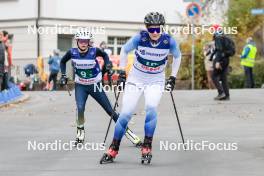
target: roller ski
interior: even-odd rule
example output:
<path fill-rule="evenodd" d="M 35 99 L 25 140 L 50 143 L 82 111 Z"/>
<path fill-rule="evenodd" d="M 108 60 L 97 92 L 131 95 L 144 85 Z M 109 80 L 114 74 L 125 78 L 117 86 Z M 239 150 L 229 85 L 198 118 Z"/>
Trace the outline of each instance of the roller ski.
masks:
<path fill-rule="evenodd" d="M 75 143 L 75 147 L 77 147 L 78 144 L 83 144 L 84 142 L 85 136 L 85 132 L 84 127 L 79 128 L 81 127 L 77 127 L 77 134 Z"/>
<path fill-rule="evenodd" d="M 108 153 L 104 153 L 100 161 L 100 165 L 101 164 L 113 163 L 116 156 L 117 156 L 119 148 L 119 144 L 112 143 L 109 148 L 107 152 Z"/>
<path fill-rule="evenodd" d="M 128 127 L 125 134 L 125 135 L 127 139 L 128 139 L 137 147 L 141 147 L 142 143 L 140 138 L 133 133 Z"/>

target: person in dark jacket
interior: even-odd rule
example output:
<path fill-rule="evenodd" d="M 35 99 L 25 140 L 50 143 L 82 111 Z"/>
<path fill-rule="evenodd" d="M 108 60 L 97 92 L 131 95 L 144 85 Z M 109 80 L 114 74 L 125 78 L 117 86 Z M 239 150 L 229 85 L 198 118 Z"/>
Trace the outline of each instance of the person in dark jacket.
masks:
<path fill-rule="evenodd" d="M 11 79 L 11 69 L 13 65 L 12 60 L 12 46 L 9 41 L 9 33 L 6 31 L 4 30 L 2 31 L 3 35 L 2 41 L 5 47 L 5 60 L 6 58 L 5 64 L 4 81 L 4 88 L 7 89 L 9 88 L 9 86 Z"/>
<path fill-rule="evenodd" d="M 229 90 L 228 79 L 227 79 L 229 64 L 229 56 L 226 54 L 225 49 L 225 37 L 222 30 L 218 30 L 214 33 L 213 38 L 213 39 L 215 43 L 215 49 L 212 55 L 211 56 L 211 60 L 213 60 L 213 69 L 212 78 L 215 86 L 218 92 L 218 95 L 213 99 L 218 100 L 230 100 L 230 95 Z"/>
<path fill-rule="evenodd" d="M 29 86 L 29 90 L 33 90 L 34 83 L 36 80 L 36 75 L 38 72 L 38 71 L 35 65 L 31 63 L 32 64 L 27 64 L 24 68 L 24 72 L 27 78 L 26 84 L 30 85 Z"/>
<path fill-rule="evenodd" d="M 5 47 L 2 40 L 3 40 L 3 32 L 0 31 L 0 91 L 4 90 L 5 86 L 3 85 L 4 83 L 4 77 L 5 67 L 4 69 L 5 65 Z"/>

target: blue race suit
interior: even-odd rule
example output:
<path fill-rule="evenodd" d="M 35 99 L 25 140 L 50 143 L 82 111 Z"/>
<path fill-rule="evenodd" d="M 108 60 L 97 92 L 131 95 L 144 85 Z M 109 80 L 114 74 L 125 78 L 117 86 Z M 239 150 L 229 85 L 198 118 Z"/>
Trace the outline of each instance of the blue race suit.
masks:
<path fill-rule="evenodd" d="M 78 127 L 83 127 L 85 121 L 84 116 L 85 106 L 88 96 L 91 95 L 101 106 L 107 113 L 110 117 L 113 113 L 113 120 L 117 122 L 118 115 L 113 109 L 110 102 L 101 86 L 101 81 L 102 77 L 100 67 L 96 57 L 100 56 L 103 57 L 105 64 L 109 63 L 109 58 L 107 54 L 98 48 L 90 47 L 86 53 L 80 53 L 77 48 L 73 48 L 68 51 L 64 56 L 61 61 L 60 65 L 62 74 L 66 74 L 66 62 L 71 59 L 75 74 L 75 96 L 78 114 L 76 122 Z"/>

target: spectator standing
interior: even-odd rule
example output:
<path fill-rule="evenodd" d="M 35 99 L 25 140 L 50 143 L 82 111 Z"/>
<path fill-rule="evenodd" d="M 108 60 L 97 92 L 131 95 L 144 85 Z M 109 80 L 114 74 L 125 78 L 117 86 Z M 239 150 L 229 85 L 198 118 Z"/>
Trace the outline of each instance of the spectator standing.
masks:
<path fill-rule="evenodd" d="M 49 86 L 52 80 L 53 82 L 53 87 L 52 89 L 53 91 L 57 89 L 57 76 L 60 70 L 60 63 L 61 57 L 60 59 L 59 52 L 61 52 L 57 49 L 53 51 L 53 56 L 51 56 L 48 62 L 49 66 L 50 73 L 48 81 Z"/>
<path fill-rule="evenodd" d="M 213 63 L 210 59 L 210 57 L 212 54 L 215 48 L 214 47 L 214 42 L 210 42 L 206 44 L 205 44 L 204 48 L 203 46 L 204 56 L 205 57 L 204 62 L 205 68 L 207 75 L 208 88 L 210 89 L 214 89 L 215 87 L 212 79 L 213 67 Z"/>
<path fill-rule="evenodd" d="M 257 47 L 256 47 L 255 43 L 251 37 L 250 36 L 247 40 L 247 42 L 243 49 L 242 54 L 240 58 L 241 58 L 241 64 L 244 68 L 245 78 L 245 87 L 248 88 L 254 88 L 255 84 L 254 81 L 253 68 L 255 63 L 255 59 L 257 51 Z"/>

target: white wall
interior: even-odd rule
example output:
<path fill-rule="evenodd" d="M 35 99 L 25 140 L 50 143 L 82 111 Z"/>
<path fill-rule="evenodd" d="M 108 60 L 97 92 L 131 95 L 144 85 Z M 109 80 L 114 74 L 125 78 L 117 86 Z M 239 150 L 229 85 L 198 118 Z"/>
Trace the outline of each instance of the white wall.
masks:
<path fill-rule="evenodd" d="M 5 20 L 10 19 L 19 19 L 28 18 L 32 18 L 37 16 L 37 0 L 13 0 L 11 1 L 0 1 L 0 20 L 5 19 Z"/>
<path fill-rule="evenodd" d="M 122 0 L 94 0 L 96 1 L 88 0 L 43 0 L 42 3 L 44 10 L 41 15 L 45 17 L 60 18 L 76 19 L 97 20 L 122 21 L 133 22 L 142 22 L 144 17 L 148 12 L 153 11 L 159 11 L 165 14 L 169 23 L 179 23 L 180 21 L 176 12 L 184 14 L 185 10 L 186 3 L 181 0 L 168 0 L 164 1 L 158 0 L 134 0 L 130 1 Z"/>
<path fill-rule="evenodd" d="M 77 19 L 88 20 L 119 21 L 130 22 L 142 22 L 144 17 L 148 12 L 153 11 L 158 11 L 164 14 L 168 23 L 177 24 L 182 22 L 181 18 L 178 14 L 186 18 L 186 6 L 190 3 L 184 3 L 183 0 L 168 0 L 164 1 L 160 0 L 134 0 L 129 2 L 125 0 L 94 0 L 96 1 L 88 0 L 41 0 L 41 16 L 51 18 Z M 0 1 L 0 20 L 18 19 L 33 18 L 37 18 L 37 4 L 38 0 L 8 0 L 4 1 Z M 226 8 L 228 8 L 228 0 L 216 0 L 209 3 L 211 4 L 209 12 L 211 14 L 210 17 L 202 21 L 204 23 L 217 23 L 222 22 L 223 18 L 222 15 Z"/>
<path fill-rule="evenodd" d="M 20 59 L 30 59 L 36 57 L 37 53 L 37 45 L 36 41 L 37 41 L 36 35 L 27 35 L 27 28 L 25 27 L 20 27 L 16 28 L 3 28 L 9 32 L 9 33 L 14 35 L 12 43 L 13 49 L 13 58 Z"/>
<path fill-rule="evenodd" d="M 164 13 L 165 16 L 168 23 L 177 24 L 182 22 L 178 15 L 179 13 L 185 18 L 185 10 L 187 3 L 183 3 L 183 0 L 168 0 L 164 1 L 158 0 L 133 0 L 128 2 L 127 0 L 75 0 L 41 0 L 42 6 L 41 13 L 41 17 L 53 18 L 53 20 L 40 20 L 40 26 L 51 26 L 56 24 L 60 24 L 64 26 L 72 25 L 86 27 L 92 26 L 101 27 L 101 26 L 106 27 L 106 31 L 105 35 L 95 35 L 95 43 L 98 45 L 102 40 L 106 41 L 108 36 L 132 36 L 145 26 L 143 24 L 143 19 L 146 14 L 151 11 L 158 11 Z M 15 61 L 15 65 L 21 65 L 31 62 L 35 62 L 37 55 L 37 36 L 32 34 L 28 34 L 27 29 L 27 25 L 31 24 L 35 24 L 35 20 L 27 20 L 7 21 L 13 19 L 37 18 L 37 0 L 13 0 L 11 1 L 0 1 L 0 30 L 7 30 L 9 33 L 14 34 L 13 47 L 13 57 Z M 57 46 L 57 35 L 40 35 L 40 52 L 43 57 L 48 57 Z M 221 14 L 212 12 L 216 16 L 210 19 L 222 19 Z M 210 23 L 209 18 L 205 21 Z M 118 21 L 126 22 L 124 23 L 118 23 Z M 69 20 L 59 20 L 61 18 Z M 217 4 L 215 10 L 218 9 Z"/>

